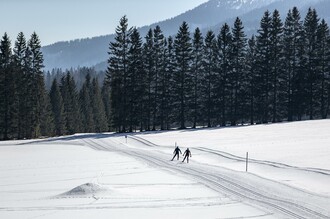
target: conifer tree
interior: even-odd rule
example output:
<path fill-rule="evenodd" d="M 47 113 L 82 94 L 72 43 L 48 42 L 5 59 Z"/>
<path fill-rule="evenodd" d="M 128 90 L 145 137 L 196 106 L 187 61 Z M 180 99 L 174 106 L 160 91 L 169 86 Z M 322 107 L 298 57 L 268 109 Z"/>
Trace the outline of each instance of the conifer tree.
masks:
<path fill-rule="evenodd" d="M 152 107 L 153 105 L 153 97 L 154 89 L 153 91 L 154 81 L 155 70 L 154 67 L 155 63 L 154 56 L 154 38 L 152 29 L 149 29 L 149 30 L 145 38 L 145 42 L 143 48 L 143 52 L 144 68 L 146 73 L 147 83 L 147 94 L 146 105 L 145 105 L 147 117 L 146 126 L 146 130 L 148 131 L 150 130 L 152 113 L 153 109 Z"/>
<path fill-rule="evenodd" d="M 230 107 L 231 107 L 228 101 L 231 97 L 229 91 L 229 86 L 228 86 L 230 78 L 229 77 L 231 70 L 231 65 L 232 37 L 230 30 L 230 28 L 226 22 L 222 27 L 218 36 L 219 57 L 219 67 L 217 75 L 218 81 L 216 86 L 217 92 L 217 100 L 216 109 L 220 114 L 218 117 L 218 119 L 221 123 L 222 126 L 226 126 L 227 118 L 227 113 L 231 114 Z"/>
<path fill-rule="evenodd" d="M 269 12 L 270 11 L 266 11 L 263 16 L 260 23 L 260 29 L 258 30 L 257 41 L 257 67 L 256 71 L 257 75 L 256 92 L 258 93 L 257 100 L 257 109 L 258 121 L 266 124 L 269 120 L 270 102 L 271 78 L 271 44 L 272 46 L 271 37 L 271 16 Z"/>
<path fill-rule="evenodd" d="M 95 132 L 95 123 L 93 113 L 92 98 L 92 91 L 91 78 L 89 74 L 87 74 L 79 95 L 80 106 L 82 119 L 82 131 L 87 133 L 91 133 Z"/>
<path fill-rule="evenodd" d="M 135 27 L 132 32 L 130 41 L 131 41 L 128 58 L 129 60 L 129 76 L 130 80 L 129 87 L 130 92 L 129 93 L 129 101 L 130 106 L 129 117 L 129 131 L 133 131 L 133 127 L 140 126 L 140 131 L 142 131 L 146 120 L 146 115 L 144 107 L 145 107 L 147 91 L 146 80 L 143 63 L 143 57 L 142 40 L 138 31 Z"/>
<path fill-rule="evenodd" d="M 306 56 L 305 65 L 306 78 L 308 83 L 307 90 L 308 98 L 306 101 L 308 108 L 307 108 L 309 119 L 314 119 L 315 115 L 316 107 L 317 109 L 319 103 L 317 99 L 318 99 L 316 92 L 318 84 L 318 77 L 317 67 L 318 63 L 317 44 L 318 46 L 317 37 L 317 32 L 319 19 L 315 9 L 309 9 L 304 21 L 305 47 Z"/>
<path fill-rule="evenodd" d="M 15 64 L 15 68 L 17 79 L 16 83 L 17 87 L 18 97 L 18 126 L 17 135 L 18 139 L 21 139 L 25 137 L 25 131 L 24 129 L 26 120 L 25 113 L 27 106 L 26 107 L 27 102 L 27 98 L 28 90 L 26 78 L 26 73 L 24 70 L 25 57 L 27 45 L 26 44 L 26 40 L 24 35 L 21 31 L 17 37 L 13 51 L 13 57 Z"/>
<path fill-rule="evenodd" d="M 208 31 L 205 38 L 204 42 L 203 55 L 203 65 L 202 86 L 202 93 L 201 97 L 203 102 L 202 105 L 202 115 L 204 115 L 204 119 L 207 123 L 207 127 L 211 127 L 211 123 L 213 118 L 215 103 L 216 94 L 215 87 L 215 82 L 220 82 L 217 81 L 215 76 L 217 69 L 217 61 L 218 63 L 217 56 L 217 42 L 213 31 Z"/>
<path fill-rule="evenodd" d="M 61 95 L 63 99 L 63 103 L 66 122 L 66 129 L 68 134 L 73 134 L 79 132 L 81 124 L 80 114 L 79 101 L 79 97 L 76 86 L 74 78 L 72 77 L 70 72 L 67 72 L 66 75 L 62 76 L 61 81 L 60 87 Z"/>
<path fill-rule="evenodd" d="M 234 24 L 234 28 L 232 30 L 232 70 L 230 76 L 233 100 L 233 111 L 231 119 L 231 124 L 232 126 L 237 124 L 237 120 L 243 116 L 241 113 L 242 111 L 242 106 L 245 99 L 245 92 L 242 86 L 243 86 L 246 79 L 245 76 L 246 76 L 245 71 L 245 66 L 244 62 L 246 55 L 246 36 L 244 32 L 244 28 L 241 20 L 237 17 Z"/>
<path fill-rule="evenodd" d="M 163 99 L 162 108 L 164 116 L 164 129 L 170 129 L 170 124 L 174 122 L 175 119 L 174 114 L 175 109 L 174 106 L 175 87 L 174 84 L 174 75 L 176 62 L 175 58 L 175 54 L 173 38 L 170 36 L 167 41 L 167 47 L 165 51 L 165 60 L 163 83 Z"/>
<path fill-rule="evenodd" d="M 257 78 L 255 73 L 256 71 L 257 54 L 256 47 L 256 42 L 254 34 L 248 41 L 248 45 L 246 58 L 245 62 L 247 69 L 246 68 L 247 77 L 247 81 L 246 85 L 247 95 L 248 104 L 247 105 L 246 112 L 249 112 L 249 115 L 248 115 L 250 123 L 251 124 L 253 125 L 255 121 L 255 113 L 256 97 L 257 95 L 255 86 L 257 81 Z"/>
<path fill-rule="evenodd" d="M 189 116 L 189 112 L 188 108 L 191 95 L 190 91 L 191 87 L 192 75 L 191 77 L 192 48 L 191 39 L 188 24 L 185 22 L 183 22 L 179 29 L 179 30 L 175 38 L 174 45 L 176 60 L 176 70 L 174 76 L 174 81 L 176 94 L 175 101 L 177 104 L 177 108 L 179 112 L 177 116 L 178 120 L 180 129 L 185 129 L 186 125 L 187 113 Z"/>
<path fill-rule="evenodd" d="M 33 86 L 28 88 L 32 89 L 31 90 L 31 108 L 32 106 L 31 115 L 31 125 L 30 136 L 34 138 L 41 136 L 41 123 L 45 121 L 41 120 L 44 109 L 42 109 L 45 105 L 43 101 L 47 100 L 44 96 L 46 94 L 43 71 L 42 72 L 43 64 L 43 55 L 41 51 L 41 43 L 37 34 L 33 32 L 28 43 L 29 50 L 27 55 L 29 56 L 28 67 L 28 74 L 30 74 L 29 80 L 31 80 L 27 83 Z"/>
<path fill-rule="evenodd" d="M 11 138 L 11 130 L 15 124 L 12 124 L 11 115 L 11 110 L 16 110 L 12 108 L 14 107 L 13 98 L 15 88 L 13 70 L 12 59 L 11 42 L 6 32 L 1 40 L 0 45 L 0 100 L 1 98 L 0 105 L 0 139 L 7 140 Z"/>
<path fill-rule="evenodd" d="M 57 82 L 56 79 L 54 79 L 51 88 L 50 93 L 49 93 L 52 110 L 54 116 L 55 134 L 58 136 L 64 135 L 66 133 L 65 120 L 66 120 L 65 117 L 63 101 L 59 87 Z"/>
<path fill-rule="evenodd" d="M 320 75 L 320 81 L 321 85 L 318 90 L 318 92 L 317 92 L 320 97 L 320 115 L 322 119 L 323 119 L 327 118 L 329 111 L 329 94 L 330 96 L 328 89 L 330 82 L 330 36 L 329 27 L 327 23 L 326 23 L 324 19 L 322 19 L 322 20 L 318 27 L 317 34 L 317 39 L 318 45 L 317 52 L 317 56 L 319 60 L 319 63 L 317 71 L 318 71 L 318 75 Z"/>
<path fill-rule="evenodd" d="M 286 100 L 287 98 L 287 115 L 288 121 L 293 121 L 295 116 L 297 117 L 302 107 L 301 89 L 301 85 L 300 80 L 301 72 L 299 66 L 301 65 L 304 45 L 303 42 L 303 31 L 301 17 L 298 10 L 295 6 L 293 9 L 288 12 L 285 22 L 284 27 L 283 39 L 284 57 L 284 71 L 286 75 L 287 87 Z"/>
<path fill-rule="evenodd" d="M 117 128 L 118 131 L 122 132 L 126 132 L 127 126 L 127 120 L 128 110 L 127 112 L 128 99 L 127 92 L 129 79 L 128 76 L 128 53 L 130 46 L 130 36 L 133 28 L 128 28 L 128 20 L 125 16 L 120 19 L 120 22 L 116 29 L 115 42 L 110 42 L 108 64 L 109 64 L 106 77 L 110 81 L 111 93 L 111 101 L 112 111 L 111 109 L 112 116 L 112 120 L 113 126 Z"/>
<path fill-rule="evenodd" d="M 95 126 L 95 132 L 99 132 L 98 133 L 107 131 L 107 123 L 105 111 L 103 102 L 102 100 L 101 91 L 99 87 L 98 81 L 95 77 L 92 82 L 92 85 L 91 90 L 92 88 L 91 100 L 92 108 L 93 118 Z"/>
<path fill-rule="evenodd" d="M 193 58 L 192 67 L 192 72 L 193 80 L 192 91 L 191 91 L 193 95 L 192 100 L 190 107 L 192 110 L 192 124 L 193 122 L 192 128 L 196 128 L 197 124 L 201 119 L 201 94 L 202 96 L 201 88 L 202 90 L 201 82 L 203 75 L 203 48 L 204 50 L 203 39 L 202 34 L 199 28 L 196 28 L 194 34 L 193 33 L 192 48 L 192 60 Z"/>
<path fill-rule="evenodd" d="M 283 73 L 283 68 L 282 64 L 284 60 L 283 57 L 283 24 L 281 20 L 279 12 L 275 9 L 272 15 L 270 39 L 272 43 L 271 44 L 271 58 L 270 63 L 271 67 L 272 87 L 271 85 L 272 91 L 271 90 L 272 98 L 272 121 L 273 123 L 281 120 L 284 116 L 280 114 L 284 114 L 282 106 L 286 103 L 285 96 L 286 87 L 284 83 L 285 77 Z"/>

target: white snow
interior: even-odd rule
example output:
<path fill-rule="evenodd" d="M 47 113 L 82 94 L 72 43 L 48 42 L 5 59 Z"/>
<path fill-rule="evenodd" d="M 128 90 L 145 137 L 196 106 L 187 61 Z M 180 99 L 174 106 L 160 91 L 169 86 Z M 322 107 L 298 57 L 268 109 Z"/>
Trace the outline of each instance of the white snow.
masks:
<path fill-rule="evenodd" d="M 0 142 L 0 218 L 144 218 L 292 218 L 299 217 L 310 218 L 330 218 L 330 120 L 321 120 L 278 124 L 192 130 L 185 130 L 129 134 L 126 142 L 125 136 L 111 133 L 97 134 L 82 134 L 58 138 L 39 140 Z M 175 142 L 181 147 L 182 153 L 187 146 L 192 150 L 192 156 L 189 164 L 171 160 Z M 245 152 L 249 152 L 250 160 L 247 173 L 245 171 Z"/>

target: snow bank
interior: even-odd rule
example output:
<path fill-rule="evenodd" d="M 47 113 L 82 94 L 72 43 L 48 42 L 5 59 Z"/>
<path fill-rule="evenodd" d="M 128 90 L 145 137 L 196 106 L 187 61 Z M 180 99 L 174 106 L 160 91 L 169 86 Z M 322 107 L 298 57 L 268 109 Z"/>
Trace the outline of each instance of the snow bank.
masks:
<path fill-rule="evenodd" d="M 70 197 L 75 196 L 92 195 L 93 195 L 100 193 L 107 192 L 111 191 L 107 188 L 98 184 L 92 183 L 85 183 L 87 184 L 83 184 L 72 189 L 71 190 L 61 194 L 60 196 L 62 197 L 65 196 L 65 197 L 70 196 Z"/>

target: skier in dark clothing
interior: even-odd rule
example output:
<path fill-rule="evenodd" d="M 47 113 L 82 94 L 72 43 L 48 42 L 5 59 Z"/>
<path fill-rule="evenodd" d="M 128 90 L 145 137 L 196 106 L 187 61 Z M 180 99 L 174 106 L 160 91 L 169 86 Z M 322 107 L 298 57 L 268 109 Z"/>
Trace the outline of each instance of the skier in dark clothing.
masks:
<path fill-rule="evenodd" d="M 177 145 L 173 153 L 174 155 L 171 161 L 173 161 L 175 157 L 176 156 L 177 156 L 177 160 L 179 160 L 179 153 L 182 154 L 182 153 L 178 146 Z"/>
<path fill-rule="evenodd" d="M 184 162 L 187 157 L 187 163 L 189 163 L 189 157 L 191 157 L 192 156 L 190 151 L 189 148 L 187 148 L 183 155 L 184 157 L 183 161 L 181 162 Z"/>

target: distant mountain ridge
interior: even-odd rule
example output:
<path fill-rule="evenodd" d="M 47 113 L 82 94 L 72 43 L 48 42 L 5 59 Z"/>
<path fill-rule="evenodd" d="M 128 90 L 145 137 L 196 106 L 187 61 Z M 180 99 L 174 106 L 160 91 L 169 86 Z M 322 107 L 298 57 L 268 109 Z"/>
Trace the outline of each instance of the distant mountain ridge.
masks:
<path fill-rule="evenodd" d="M 320 18 L 324 18 L 330 24 L 330 0 L 211 0 L 202 4 L 195 8 L 170 19 L 165 20 L 160 22 L 138 28 L 142 37 L 144 37 L 149 29 L 159 25 L 165 36 L 174 35 L 177 33 L 179 27 L 184 20 L 189 24 L 191 33 L 197 27 L 201 28 L 203 33 L 211 29 L 218 33 L 220 28 L 224 22 L 228 22 L 231 27 L 234 20 L 237 16 L 242 19 L 247 35 L 254 34 L 259 27 L 259 23 L 263 13 L 267 10 L 273 11 L 275 9 L 279 10 L 283 19 L 284 19 L 289 9 L 296 5 L 299 9 L 303 19 L 309 7 L 316 8 Z M 113 34 L 101 36 L 91 38 L 74 40 L 66 42 L 59 42 L 43 47 L 42 50 L 44 57 L 45 70 L 49 70 L 53 68 L 73 68 L 85 66 L 89 67 L 96 65 L 98 69 L 105 69 L 105 62 L 108 57 L 108 52 L 109 42 L 113 40 L 114 36 Z"/>

